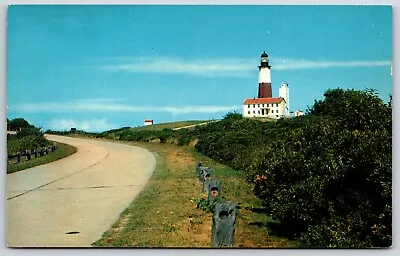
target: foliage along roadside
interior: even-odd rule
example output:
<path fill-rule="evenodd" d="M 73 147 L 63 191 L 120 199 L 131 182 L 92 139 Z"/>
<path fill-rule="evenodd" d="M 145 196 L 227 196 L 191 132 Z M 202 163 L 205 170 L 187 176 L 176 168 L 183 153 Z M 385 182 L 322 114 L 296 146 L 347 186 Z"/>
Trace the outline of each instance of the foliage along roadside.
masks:
<path fill-rule="evenodd" d="M 316 248 L 344 248 L 389 247 L 392 243 L 392 142 L 392 102 L 385 104 L 373 90 L 358 91 L 354 90 L 333 89 L 325 92 L 323 100 L 316 101 L 305 116 L 268 122 L 242 118 L 239 113 L 229 113 L 219 122 L 191 129 L 184 129 L 177 131 L 166 129 L 159 131 L 136 131 L 122 130 L 117 133 L 102 133 L 99 137 L 117 137 L 121 140 L 144 141 L 155 141 L 185 145 L 195 141 L 195 147 L 197 151 L 237 170 L 244 171 L 247 175 L 247 181 L 254 185 L 254 194 L 262 199 L 269 212 L 289 237 L 298 239 L 299 247 Z"/>
<path fill-rule="evenodd" d="M 7 174 L 15 172 L 20 171 L 37 166 L 45 164 L 61 159 L 70 155 L 74 154 L 77 150 L 75 147 L 62 143 L 54 142 L 56 144 L 57 150 L 47 155 L 37 158 L 31 158 L 31 160 L 27 161 L 23 161 L 19 163 L 10 165 L 7 166 Z"/>
<path fill-rule="evenodd" d="M 36 149 L 47 146 L 51 144 L 44 136 L 40 129 L 33 126 L 28 123 L 28 126 L 18 129 L 17 134 L 7 134 L 7 153 L 10 155 L 16 154 L 22 152 L 26 150 Z M 19 118 L 16 120 L 23 120 L 25 119 Z M 23 121 L 18 121 L 21 122 Z"/>
<path fill-rule="evenodd" d="M 28 128 L 33 128 L 34 126 L 30 124 L 29 123 L 29 122 L 22 118 L 16 118 L 11 120 L 7 118 L 7 130 L 12 131 L 20 131 L 21 129 Z"/>
<path fill-rule="evenodd" d="M 53 144 L 55 142 L 48 141 L 44 136 L 40 128 L 38 128 L 31 124 L 23 118 L 16 118 L 12 120 L 7 119 L 7 125 L 8 130 L 17 131 L 17 134 L 7 134 L 7 155 L 14 155 L 25 151 L 26 150 L 38 150 L 42 147 L 45 147 Z M 47 163 L 58 160 L 62 158 L 72 154 L 76 152 L 76 148 L 65 144 L 60 143 L 56 143 L 57 147 L 57 150 L 48 155 L 43 156 L 39 158 L 32 158 L 28 161 L 23 160 L 19 163 L 7 164 L 7 173 L 11 173 Z"/>

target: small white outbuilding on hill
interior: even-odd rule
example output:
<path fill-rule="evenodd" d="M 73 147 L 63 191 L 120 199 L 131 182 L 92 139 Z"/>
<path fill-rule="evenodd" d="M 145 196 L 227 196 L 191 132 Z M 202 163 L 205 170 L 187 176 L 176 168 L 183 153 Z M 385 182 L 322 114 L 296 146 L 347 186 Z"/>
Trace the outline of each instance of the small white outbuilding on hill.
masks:
<path fill-rule="evenodd" d="M 146 119 L 145 121 L 144 119 L 144 124 L 145 126 L 152 125 L 154 124 L 152 123 L 154 123 L 152 119 Z"/>

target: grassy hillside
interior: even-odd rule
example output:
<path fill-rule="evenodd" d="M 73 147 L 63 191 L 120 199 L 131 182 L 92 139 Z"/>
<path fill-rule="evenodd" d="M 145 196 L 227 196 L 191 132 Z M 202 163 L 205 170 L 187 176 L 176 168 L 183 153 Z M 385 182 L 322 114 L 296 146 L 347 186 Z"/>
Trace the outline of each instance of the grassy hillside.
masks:
<path fill-rule="evenodd" d="M 199 124 L 210 122 L 213 120 L 188 120 L 186 121 L 181 121 L 166 123 L 157 124 L 146 126 L 141 126 L 132 128 L 128 127 L 125 127 L 104 132 L 98 135 L 97 137 L 112 139 L 119 139 L 121 134 L 121 133 L 128 134 L 140 132 L 145 133 L 162 131 L 164 129 L 172 129 L 184 127 Z"/>
<path fill-rule="evenodd" d="M 210 120 L 188 120 L 186 121 L 181 121 L 166 123 L 156 124 L 148 126 L 143 126 L 132 128 L 130 129 L 133 131 L 152 130 L 157 130 L 168 129 L 172 129 L 186 126 L 198 124 L 207 122 Z"/>

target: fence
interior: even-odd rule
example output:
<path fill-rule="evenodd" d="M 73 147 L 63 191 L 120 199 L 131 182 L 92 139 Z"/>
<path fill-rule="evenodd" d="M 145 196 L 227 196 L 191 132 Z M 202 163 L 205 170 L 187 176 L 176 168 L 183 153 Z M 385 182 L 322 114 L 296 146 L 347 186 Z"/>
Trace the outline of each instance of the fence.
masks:
<path fill-rule="evenodd" d="M 36 149 L 26 150 L 25 150 L 14 155 L 9 154 L 7 155 L 8 163 L 9 164 L 16 164 L 21 162 L 22 160 L 23 162 L 23 157 L 27 157 L 25 159 L 25 161 L 29 161 L 33 158 L 36 158 L 41 157 L 47 155 L 52 152 L 53 152 L 57 149 L 56 145 L 50 145 L 52 146 L 44 147 L 43 147 L 37 150 Z"/>
<path fill-rule="evenodd" d="M 205 166 L 199 161 L 196 166 L 196 174 L 199 179 L 199 181 L 203 183 L 202 192 L 207 192 L 208 196 L 208 202 L 215 203 L 215 207 L 212 219 L 211 238 L 211 247 L 230 247 L 234 246 L 234 240 L 236 224 L 237 207 L 236 203 L 231 201 L 221 200 L 219 199 L 226 198 L 222 196 L 221 182 L 215 179 L 214 175 L 214 171 L 210 168 Z"/>

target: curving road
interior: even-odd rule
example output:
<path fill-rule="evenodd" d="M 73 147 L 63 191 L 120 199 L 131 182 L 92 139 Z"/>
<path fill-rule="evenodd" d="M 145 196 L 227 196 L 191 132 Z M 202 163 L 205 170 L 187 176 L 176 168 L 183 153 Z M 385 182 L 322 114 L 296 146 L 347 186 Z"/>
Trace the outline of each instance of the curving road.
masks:
<path fill-rule="evenodd" d="M 55 162 L 7 175 L 7 203 L 6 207 L 7 215 L 6 236 L 8 246 L 15 247 L 90 247 L 92 242 L 96 241 L 118 219 L 120 214 L 132 201 L 144 187 L 151 176 L 156 164 L 154 155 L 143 148 L 108 142 L 51 135 L 47 135 L 47 139 L 72 145 L 78 148 L 77 153 Z"/>

